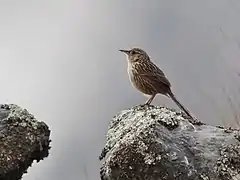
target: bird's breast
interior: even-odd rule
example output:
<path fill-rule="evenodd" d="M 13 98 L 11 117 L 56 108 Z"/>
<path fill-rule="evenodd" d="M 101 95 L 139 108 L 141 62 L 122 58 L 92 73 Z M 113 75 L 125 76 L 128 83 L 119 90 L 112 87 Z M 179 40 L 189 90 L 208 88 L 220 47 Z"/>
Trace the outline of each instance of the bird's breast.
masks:
<path fill-rule="evenodd" d="M 129 78 L 132 84 L 134 81 L 134 68 L 132 64 L 130 63 L 128 63 L 128 68 L 127 69 L 129 77 Z"/>
<path fill-rule="evenodd" d="M 139 80 L 140 76 L 139 78 L 137 71 L 136 73 L 136 68 L 134 64 L 129 63 L 128 66 L 128 71 L 129 79 L 131 83 L 135 88 L 140 89 L 141 89 L 141 86 L 142 82 L 140 78 Z"/>
<path fill-rule="evenodd" d="M 147 79 L 145 79 L 139 75 L 141 68 L 137 66 L 139 65 L 137 64 L 129 63 L 128 66 L 128 71 L 129 79 L 132 85 L 136 88 L 143 93 L 148 95 L 152 95 L 152 94 L 156 93 L 156 90 Z"/>

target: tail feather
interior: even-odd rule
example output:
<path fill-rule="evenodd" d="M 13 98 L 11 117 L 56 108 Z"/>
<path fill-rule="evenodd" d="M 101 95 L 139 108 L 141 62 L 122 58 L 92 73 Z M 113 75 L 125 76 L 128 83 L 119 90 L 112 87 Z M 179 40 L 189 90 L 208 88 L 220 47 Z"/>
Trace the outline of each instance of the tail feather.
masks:
<path fill-rule="evenodd" d="M 176 103 L 179 108 L 187 114 L 190 118 L 194 119 L 190 112 L 179 102 L 171 91 L 168 93 L 168 94 L 172 100 Z"/>

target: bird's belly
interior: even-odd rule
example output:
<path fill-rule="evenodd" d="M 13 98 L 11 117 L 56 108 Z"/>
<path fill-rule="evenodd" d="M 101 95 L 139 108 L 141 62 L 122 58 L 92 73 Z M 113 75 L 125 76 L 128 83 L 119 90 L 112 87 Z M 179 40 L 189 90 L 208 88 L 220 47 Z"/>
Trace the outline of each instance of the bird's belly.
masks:
<path fill-rule="evenodd" d="M 150 84 L 145 81 L 139 76 L 135 73 L 134 72 L 130 67 L 128 70 L 128 72 L 129 78 L 131 83 L 135 88 L 141 92 L 146 95 L 152 95 L 156 93 L 156 91 Z"/>

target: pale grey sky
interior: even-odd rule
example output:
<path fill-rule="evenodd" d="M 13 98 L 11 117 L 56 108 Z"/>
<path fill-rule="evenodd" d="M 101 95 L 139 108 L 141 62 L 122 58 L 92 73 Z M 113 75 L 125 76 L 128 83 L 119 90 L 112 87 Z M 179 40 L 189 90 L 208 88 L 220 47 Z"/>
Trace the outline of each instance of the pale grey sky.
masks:
<path fill-rule="evenodd" d="M 95 0 L 91 1 L 85 0 L 50 0 L 35 1 L 29 0 L 1 0 L 0 5 L 0 65 L 1 87 L 0 103 L 15 103 L 27 109 L 39 119 L 45 121 L 51 128 L 52 147 L 49 157 L 45 160 L 33 165 L 24 176 L 22 180 L 50 180 L 54 179 L 63 180 L 67 179 L 71 180 L 84 179 L 83 167 L 85 163 L 90 180 L 99 179 L 99 166 L 98 157 L 104 144 L 109 121 L 120 110 L 145 102 L 146 98 L 134 89 L 129 82 L 126 71 L 127 63 L 123 54 L 116 50 L 136 46 L 145 49 L 156 63 L 164 70 L 166 75 L 172 83 L 173 91 L 181 102 L 205 123 L 233 125 L 235 122 L 225 95 L 222 89 L 224 88 L 236 104 L 240 103 L 239 92 L 239 77 L 235 74 L 240 71 L 240 27 L 238 20 L 240 13 L 240 2 L 236 0 L 181 0 L 171 0 L 167 1 L 159 0 L 146 1 L 140 0 L 105 1 Z M 158 96 L 154 101 L 154 104 L 164 104 L 171 107 L 176 107 L 170 100 L 162 96 Z"/>

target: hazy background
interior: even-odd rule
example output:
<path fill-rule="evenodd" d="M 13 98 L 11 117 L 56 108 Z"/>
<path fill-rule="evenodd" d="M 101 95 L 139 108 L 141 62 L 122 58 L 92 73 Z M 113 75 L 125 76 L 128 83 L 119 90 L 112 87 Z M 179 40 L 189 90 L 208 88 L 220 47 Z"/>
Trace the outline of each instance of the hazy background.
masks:
<path fill-rule="evenodd" d="M 239 22 L 240 10 L 240 0 L 167 0 L 153 0 L 149 1 L 139 0 L 125 0 L 119 1 L 107 0 L 103 1 L 97 0 L 43 0 L 39 1 L 27 0 L 0 0 L 0 70 L 1 84 L 0 103 L 15 103 L 27 109 L 39 119 L 45 121 L 51 128 L 52 149 L 48 158 L 29 168 L 28 174 L 24 175 L 23 180 L 50 180 L 54 179 L 63 180 L 86 180 L 84 169 L 89 175 L 88 180 L 99 180 L 99 164 L 98 157 L 104 144 L 109 121 L 120 110 L 145 102 L 146 98 L 132 88 L 126 72 L 127 62 L 124 55 L 116 50 L 136 46 L 146 50 L 152 58 L 165 72 L 173 86 L 173 91 L 181 102 L 203 121 L 207 123 L 236 126 L 236 119 L 233 114 L 239 109 L 240 77 L 240 26 Z M 170 100 L 162 96 L 158 96 L 153 103 L 176 107 Z"/>

